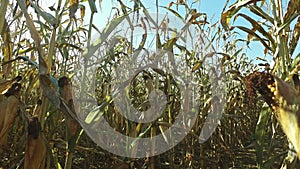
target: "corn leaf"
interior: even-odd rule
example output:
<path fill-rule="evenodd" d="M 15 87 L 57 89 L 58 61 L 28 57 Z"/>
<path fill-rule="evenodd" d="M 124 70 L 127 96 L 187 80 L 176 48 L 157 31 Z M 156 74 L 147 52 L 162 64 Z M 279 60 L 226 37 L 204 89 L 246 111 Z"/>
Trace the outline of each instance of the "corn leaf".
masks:
<path fill-rule="evenodd" d="M 88 0 L 90 8 L 92 13 L 97 13 L 97 8 L 96 7 L 95 0 Z"/>
<path fill-rule="evenodd" d="M 185 22 L 185 19 L 176 11 L 168 7 L 163 6 L 159 6 L 169 11 L 174 14 L 174 15 L 180 19 L 184 22 Z"/>
<path fill-rule="evenodd" d="M 226 12 L 222 13 L 221 18 L 221 23 L 223 27 L 225 30 L 229 30 L 230 22 L 230 21 L 232 17 L 233 16 L 243 7 L 244 7 L 252 3 L 255 3 L 262 0 L 245 0 L 243 1 L 238 1 L 234 4 L 229 7 L 229 8 Z"/>
<path fill-rule="evenodd" d="M 88 50 L 84 52 L 83 56 L 84 58 L 88 58 L 92 56 L 95 52 L 102 44 L 108 37 L 115 28 L 128 16 L 126 15 L 122 15 L 124 16 L 121 16 L 112 20 L 105 28 L 98 39 L 96 39 L 93 43 L 88 49 Z"/>
<path fill-rule="evenodd" d="M 272 48 L 274 48 L 275 44 L 275 42 L 272 36 L 267 32 L 265 30 L 261 25 L 249 16 L 245 14 L 240 13 L 236 15 L 235 18 L 235 19 L 239 16 L 240 16 L 246 19 L 247 20 L 252 24 L 253 28 L 258 31 L 270 41 L 272 45 Z"/>
<path fill-rule="evenodd" d="M 265 39 L 263 39 L 257 34 L 253 31 L 248 28 L 241 26 L 234 26 L 237 28 L 242 30 L 258 39 L 264 46 L 265 48 L 271 51 L 273 51 L 273 50 L 265 41 Z"/>
<path fill-rule="evenodd" d="M 47 12 L 46 12 L 42 9 L 36 5 L 30 0 L 31 5 L 39 15 L 43 17 L 43 18 L 53 26 L 57 26 L 58 22 L 56 18 L 51 14 Z"/>
<path fill-rule="evenodd" d="M 263 153 L 263 146 L 266 133 L 267 133 L 266 130 L 268 127 L 268 122 L 270 118 L 271 114 L 271 111 L 269 111 L 269 108 L 265 105 L 260 113 L 258 121 L 256 126 L 255 133 L 255 137 L 256 145 L 255 143 L 256 152 L 256 156 L 257 162 L 259 167 L 262 167 L 263 163 L 264 156 Z"/>
<path fill-rule="evenodd" d="M 6 21 L 5 16 L 6 18 L 6 12 L 9 1 L 10 0 L 1 0 L 0 13 L 1 14 L 0 19 L 0 31 L 1 35 L 4 27 L 4 22 Z"/>
<path fill-rule="evenodd" d="M 284 21 L 285 21 L 289 20 L 292 15 L 294 15 L 297 11 L 297 9 L 299 13 L 300 5 L 300 1 L 298 0 L 290 0 L 288 4 L 288 7 L 284 16 Z"/>
<path fill-rule="evenodd" d="M 295 50 L 298 44 L 300 32 L 300 18 L 299 16 L 296 24 L 295 24 L 292 35 L 294 35 L 291 38 L 289 45 L 290 53 L 291 56 L 293 56 Z"/>
<path fill-rule="evenodd" d="M 274 18 L 270 16 L 266 13 L 259 7 L 256 5 L 250 5 L 252 6 L 248 6 L 251 12 L 252 12 L 258 16 L 264 19 L 265 19 L 271 23 L 274 23 Z"/>
<path fill-rule="evenodd" d="M 75 17 L 75 14 L 78 8 L 78 0 L 70 0 L 69 5 L 70 3 L 69 8 L 69 18 L 72 19 Z"/>

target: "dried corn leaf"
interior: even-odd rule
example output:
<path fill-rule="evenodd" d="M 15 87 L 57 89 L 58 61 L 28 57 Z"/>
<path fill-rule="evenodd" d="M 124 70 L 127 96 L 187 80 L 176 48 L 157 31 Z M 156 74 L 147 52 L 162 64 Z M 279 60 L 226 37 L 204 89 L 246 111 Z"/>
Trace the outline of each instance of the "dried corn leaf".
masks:
<path fill-rule="evenodd" d="M 257 34 L 255 33 L 255 29 L 254 31 L 249 29 L 250 28 L 247 28 L 243 26 L 234 26 L 237 28 L 243 31 L 244 31 L 250 35 L 258 39 L 264 46 L 266 48 L 270 51 L 271 51 L 275 50 L 271 48 L 266 42 L 266 40 Z"/>
<path fill-rule="evenodd" d="M 229 30 L 230 25 L 230 21 L 231 19 L 241 8 L 246 6 L 252 3 L 255 3 L 260 1 L 262 0 L 245 0 L 243 1 L 238 1 L 234 4 L 230 6 L 228 10 L 226 12 L 222 13 L 221 18 L 221 23 L 223 27 L 225 30 Z"/>
<path fill-rule="evenodd" d="M 17 76 L 17 77 L 11 80 L 1 79 L 0 82 L 0 94 L 4 94 L 9 88 L 11 88 L 14 83 L 19 81 L 23 78 L 21 76 Z"/>
<path fill-rule="evenodd" d="M 247 15 L 240 13 L 236 15 L 234 19 L 235 21 L 237 17 L 240 16 L 244 18 L 249 21 L 255 30 L 259 31 L 262 35 L 266 37 L 271 43 L 273 46 L 275 43 L 275 42 L 271 34 L 270 34 L 266 31 L 265 30 L 261 25 L 260 23 L 259 23 L 251 17 Z"/>
<path fill-rule="evenodd" d="M 4 28 L 4 22 L 6 22 L 6 19 L 5 19 L 7 7 L 9 3 L 9 0 L 3 0 L 1 1 L 0 12 L 1 13 L 0 20 L 0 32 L 1 34 Z"/>
<path fill-rule="evenodd" d="M 24 1 L 20 0 L 17 0 L 18 3 L 26 19 L 26 23 L 28 28 L 30 32 L 30 34 L 32 38 L 35 42 L 37 50 L 38 50 L 39 56 L 39 72 L 41 75 L 45 75 L 49 74 L 50 70 L 50 69 L 47 65 L 47 63 L 50 61 L 44 60 L 48 58 L 44 58 L 45 54 L 45 53 L 41 44 L 41 42 L 42 40 L 40 35 L 35 26 L 33 21 L 27 11 L 27 9 Z"/>
<path fill-rule="evenodd" d="M 274 18 L 264 11 L 261 7 L 254 5 L 250 6 L 249 7 L 250 11 L 260 17 L 267 20 L 268 21 L 272 23 L 274 22 Z"/>
<path fill-rule="evenodd" d="M 297 10 L 299 10 L 300 6 L 300 1 L 298 0 L 290 0 L 288 4 L 288 7 L 286 12 L 284 16 L 284 21 L 290 20 L 289 19 Z"/>
<path fill-rule="evenodd" d="M 300 18 L 299 16 L 296 24 L 295 24 L 292 35 L 293 35 L 290 41 L 290 45 L 289 43 L 290 49 L 290 55 L 292 56 L 296 48 L 296 47 L 298 44 L 300 32 Z"/>
<path fill-rule="evenodd" d="M 80 8 L 80 13 L 82 21 L 83 21 L 83 20 L 85 16 L 85 6 L 82 5 Z"/>
<path fill-rule="evenodd" d="M 13 51 L 13 45 L 10 34 L 10 30 L 8 26 L 8 24 L 6 20 L 4 20 L 3 29 L 1 33 L 1 35 L 3 42 L 1 45 L 3 57 L 3 62 L 7 62 L 12 59 Z M 12 63 L 9 63 L 3 66 L 3 74 L 6 78 L 10 73 L 12 68 Z"/>

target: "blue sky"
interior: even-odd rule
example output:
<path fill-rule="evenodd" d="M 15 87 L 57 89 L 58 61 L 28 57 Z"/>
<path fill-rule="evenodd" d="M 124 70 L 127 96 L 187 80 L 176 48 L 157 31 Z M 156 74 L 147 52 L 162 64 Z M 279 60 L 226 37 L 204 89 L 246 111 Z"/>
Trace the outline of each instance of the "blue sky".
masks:
<path fill-rule="evenodd" d="M 207 17 L 208 21 L 212 21 L 212 23 L 217 22 L 219 21 L 221 17 L 221 13 L 224 7 L 226 0 L 200 0 L 200 3 L 193 4 L 193 8 L 195 8 L 202 13 L 206 13 L 208 18 Z M 101 29 L 105 27 L 106 22 L 108 21 L 108 17 L 110 17 L 111 11 L 112 6 L 119 6 L 119 3 L 116 1 L 107 0 L 103 0 L 102 5 L 102 11 L 99 10 L 95 17 L 94 16 L 94 24 L 98 26 L 97 27 Z M 250 48 L 246 49 L 245 51 L 249 57 L 255 60 L 256 57 L 260 57 L 263 58 L 265 57 L 263 53 L 264 48 L 262 48 L 260 43 L 258 42 L 253 42 L 250 44 Z M 150 1 L 148 0 L 142 0 L 142 3 L 147 7 L 150 12 L 155 12 L 155 0 Z M 246 26 L 251 24 L 248 23 L 242 19 L 238 19 L 235 24 Z M 173 2 L 170 0 L 159 0 L 159 5 L 164 6 L 168 6 L 170 2 Z M 237 0 L 230 0 L 228 5 L 226 9 L 227 9 L 229 5 L 233 4 Z M 241 32 L 241 38 L 246 38 L 247 35 L 245 33 Z M 160 12 L 164 13 L 165 11 L 163 8 L 159 8 Z M 89 16 L 89 12 L 87 10 L 85 15 Z M 192 1 L 188 1 L 189 6 L 194 0 Z M 128 3 L 129 1 L 130 0 L 125 0 L 124 3 Z M 131 7 L 133 6 L 129 3 L 128 6 Z M 87 24 L 89 20 L 90 19 L 86 19 Z M 86 3 L 86 7 L 88 7 L 88 3 Z M 248 12 L 245 9 L 244 12 Z"/>
<path fill-rule="evenodd" d="M 192 6 L 202 13 L 206 13 L 208 21 L 212 23 L 217 22 L 220 20 L 222 10 L 224 7 L 226 0 L 199 0 L 200 3 L 196 3 Z M 115 0 L 102 0 L 101 11 L 99 7 L 99 1 L 97 0 L 96 3 L 99 12 L 95 14 L 93 24 L 97 26 L 100 30 L 104 28 L 106 24 L 112 16 L 111 16 L 115 11 L 111 12 L 112 6 L 119 7 L 119 3 Z M 249 58 L 254 59 L 258 57 L 264 58 L 263 50 L 264 50 L 259 42 L 250 42 L 250 48 L 246 49 L 245 52 Z M 141 0 L 142 3 L 147 7 L 150 12 L 155 12 L 155 0 L 149 1 L 151 0 Z M 88 24 L 89 22 L 90 11 L 88 2 L 81 3 L 86 6 L 86 11 L 85 24 Z M 235 25 L 250 26 L 249 23 L 242 19 L 236 19 Z M 168 6 L 171 0 L 159 0 L 159 6 Z M 50 2 L 45 0 L 41 0 L 42 6 L 48 7 L 54 4 L 54 2 Z M 122 1 L 130 7 L 132 7 L 132 4 L 131 0 L 124 0 Z M 229 3 L 226 9 L 228 9 L 228 6 L 232 4 L 238 0 L 229 0 Z M 242 38 L 246 39 L 246 34 L 240 31 L 241 35 L 242 36 L 238 38 Z M 187 0 L 189 5 L 196 0 Z M 165 13 L 165 10 L 161 7 L 159 12 Z M 242 11 L 247 13 L 247 9 Z M 77 14 L 79 17 L 79 9 Z M 172 1 L 178 1 L 174 0 Z"/>

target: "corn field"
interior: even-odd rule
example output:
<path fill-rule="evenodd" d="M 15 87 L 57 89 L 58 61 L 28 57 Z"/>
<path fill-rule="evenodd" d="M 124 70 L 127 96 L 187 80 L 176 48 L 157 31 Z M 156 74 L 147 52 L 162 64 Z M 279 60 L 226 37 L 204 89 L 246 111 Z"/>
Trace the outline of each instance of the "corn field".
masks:
<path fill-rule="evenodd" d="M 100 19 L 95 16 L 106 8 L 101 0 L 63 0 L 53 1 L 50 6 L 44 6 L 40 0 L 1 0 L 0 13 L 1 52 L 0 89 L 0 168 L 7 169 L 23 168 L 28 169 L 73 169 L 80 168 L 99 169 L 151 169 L 264 168 L 300 168 L 300 82 L 298 77 L 300 66 L 300 53 L 298 44 L 300 32 L 300 0 L 227 0 L 223 5 L 223 11 L 216 15 L 221 19 L 215 21 L 207 14 L 200 10 L 201 0 L 183 0 L 171 1 L 165 6 L 160 5 L 160 1 L 153 2 L 156 13 L 151 13 L 147 2 L 141 1 L 111 1 L 114 5 L 105 24 L 99 27 L 95 23 Z M 149 155 L 141 158 L 131 158 L 115 154 L 100 146 L 91 134 L 91 129 L 101 132 L 95 122 L 100 118 L 104 118 L 117 133 L 134 138 L 153 138 L 158 135 L 163 135 L 164 141 L 169 142 L 164 133 L 174 124 L 182 109 L 189 105 L 182 101 L 183 96 L 177 77 L 157 68 L 147 68 L 137 71 L 132 79 L 119 86 L 127 85 L 125 96 L 133 107 L 141 112 L 146 112 L 154 102 L 160 102 L 166 105 L 156 120 L 149 122 L 136 122 L 126 118 L 121 112 L 127 109 L 118 105 L 117 95 L 121 94 L 112 92 L 118 81 L 114 77 L 117 68 L 143 51 L 151 58 L 150 43 L 158 51 L 168 51 L 166 65 L 181 62 L 176 68 L 181 72 L 185 66 L 189 76 L 193 76 L 193 85 L 197 86 L 196 92 L 199 99 L 193 100 L 200 108 L 192 111 L 195 116 L 193 125 L 187 120 L 180 123 L 181 127 L 191 128 L 183 139 L 167 151 L 153 156 Z M 211 90 L 213 83 L 210 72 L 218 68 L 222 79 L 216 87 L 217 91 L 222 87 L 226 88 L 220 119 L 214 122 L 217 126 L 211 136 L 203 142 L 198 142 L 206 121 L 219 102 Z M 199 36 L 193 35 L 191 41 L 198 42 L 204 39 L 201 50 L 213 49 L 201 56 L 195 43 L 188 44 L 182 39 L 175 36 L 177 19 L 185 23 L 184 28 L 191 26 L 198 32 Z M 125 22 L 129 30 L 140 30 L 136 37 L 124 35 L 114 30 Z M 263 49 L 261 56 L 249 57 L 247 51 L 253 43 L 259 44 Z M 81 69 L 81 62 L 93 61 L 95 69 Z M 164 95 L 161 100 L 153 100 L 151 95 L 153 91 Z M 210 59 L 219 63 L 217 67 L 209 68 Z M 92 87 L 86 84 L 89 76 L 94 79 Z M 94 100 L 97 110 L 91 110 L 90 100 Z M 112 142 L 116 140 L 100 137 L 101 141 Z M 239 25 L 238 20 L 246 21 L 248 25 Z M 104 56 L 99 59 L 95 57 L 95 52 Z M 119 148 L 123 146 L 111 144 L 112 147 Z M 132 154 L 140 152 L 134 148 Z M 158 28 L 153 32 L 148 31 L 154 28 Z M 160 19 L 158 13 L 162 14 Z"/>

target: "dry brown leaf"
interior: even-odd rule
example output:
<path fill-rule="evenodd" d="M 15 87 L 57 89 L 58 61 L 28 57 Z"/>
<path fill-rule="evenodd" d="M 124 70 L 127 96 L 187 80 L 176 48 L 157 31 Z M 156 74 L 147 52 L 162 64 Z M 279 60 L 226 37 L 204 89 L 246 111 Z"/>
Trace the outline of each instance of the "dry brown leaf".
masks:
<path fill-rule="evenodd" d="M 85 6 L 81 6 L 80 9 L 81 20 L 83 21 L 83 20 L 85 16 Z"/>
<path fill-rule="evenodd" d="M 20 81 L 22 78 L 21 76 L 17 76 L 16 78 L 9 80 L 5 79 L 1 79 L 0 82 L 0 94 L 4 94 L 8 89 L 12 87 L 13 83 Z"/>

